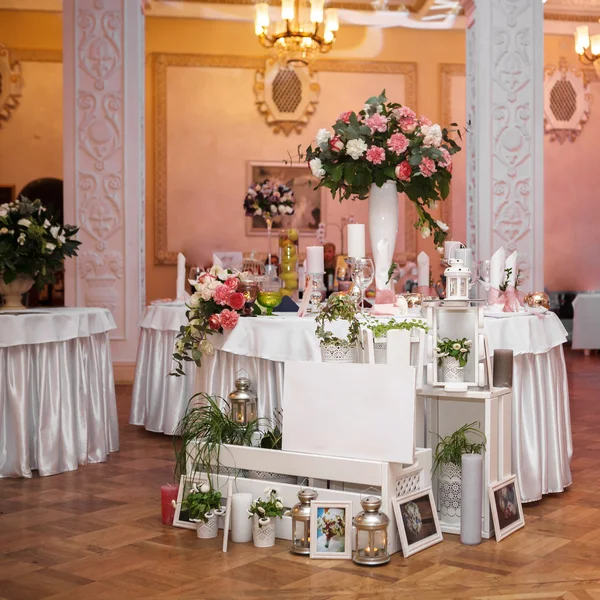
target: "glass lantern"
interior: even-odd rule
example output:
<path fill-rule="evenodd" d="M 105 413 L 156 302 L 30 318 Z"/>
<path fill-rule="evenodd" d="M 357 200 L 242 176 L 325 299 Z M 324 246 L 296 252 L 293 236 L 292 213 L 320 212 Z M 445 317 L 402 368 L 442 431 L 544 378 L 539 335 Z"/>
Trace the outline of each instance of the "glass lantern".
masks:
<path fill-rule="evenodd" d="M 290 512 L 292 519 L 292 544 L 289 551 L 296 554 L 305 555 L 310 555 L 310 530 L 311 502 L 316 499 L 318 495 L 316 491 L 312 489 L 301 489 L 298 493 L 298 499 L 301 501 L 293 507 Z"/>
<path fill-rule="evenodd" d="M 250 389 L 251 383 L 250 379 L 241 375 L 235 382 L 235 390 L 228 395 L 228 399 L 231 409 L 231 417 L 237 424 L 245 425 L 249 422 L 253 421 L 257 419 L 257 397 Z"/>
<path fill-rule="evenodd" d="M 371 496 L 360 500 L 363 510 L 353 519 L 356 532 L 355 547 L 356 549 L 352 559 L 356 564 L 370 566 L 382 565 L 388 563 L 390 559 L 388 551 L 388 533 L 389 517 L 380 510 L 382 502 L 380 497 Z"/>
<path fill-rule="evenodd" d="M 461 259 L 449 259 L 449 266 L 445 269 L 444 274 L 446 278 L 446 300 L 469 300 L 469 283 L 471 276 L 471 271 Z"/>

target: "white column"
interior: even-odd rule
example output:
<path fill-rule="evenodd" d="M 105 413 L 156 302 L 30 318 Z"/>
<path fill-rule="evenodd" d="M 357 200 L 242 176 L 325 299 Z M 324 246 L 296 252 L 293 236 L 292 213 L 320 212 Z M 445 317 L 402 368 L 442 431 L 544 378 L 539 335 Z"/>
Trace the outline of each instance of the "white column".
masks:
<path fill-rule="evenodd" d="M 487 259 L 498 247 L 503 246 L 510 252 L 518 250 L 520 266 L 525 278 L 523 290 L 543 290 L 544 277 L 543 236 L 543 22 L 543 0 L 462 0 L 468 17 L 467 40 L 467 115 L 470 122 L 467 138 L 467 242 L 476 252 L 478 259 Z"/>
<path fill-rule="evenodd" d="M 63 0 L 64 122 L 64 176 L 65 222 L 80 226 L 79 238 L 82 242 L 78 259 L 67 262 L 66 285 L 66 305 L 107 307 L 111 310 L 118 328 L 111 333 L 113 359 L 115 363 L 135 363 L 139 318 L 145 302 L 144 218 L 145 175 L 144 104 L 144 18 L 141 2 L 133 0 Z"/>

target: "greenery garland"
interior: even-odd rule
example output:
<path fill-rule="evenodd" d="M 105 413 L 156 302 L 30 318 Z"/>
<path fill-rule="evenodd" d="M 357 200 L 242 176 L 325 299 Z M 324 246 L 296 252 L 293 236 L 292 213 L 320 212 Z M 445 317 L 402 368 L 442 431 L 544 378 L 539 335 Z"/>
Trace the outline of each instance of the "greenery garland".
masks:
<path fill-rule="evenodd" d="M 411 330 L 414 328 L 418 328 L 423 329 L 426 333 L 429 329 L 424 320 L 410 320 L 398 321 L 391 319 L 387 321 L 382 321 L 375 319 L 372 317 L 366 317 L 366 321 L 365 326 L 372 331 L 374 338 L 382 338 L 386 336 L 388 331 L 397 329 L 400 330 Z"/>
<path fill-rule="evenodd" d="M 356 345 L 359 340 L 360 324 L 356 316 L 356 305 L 350 296 L 342 295 L 330 297 L 326 304 L 317 315 L 315 320 L 317 324 L 315 332 L 316 336 L 320 341 L 321 346 L 331 345 L 347 347 Z M 325 323 L 330 323 L 337 320 L 344 320 L 349 322 L 349 330 L 346 339 L 339 338 L 330 331 L 325 329 Z"/>

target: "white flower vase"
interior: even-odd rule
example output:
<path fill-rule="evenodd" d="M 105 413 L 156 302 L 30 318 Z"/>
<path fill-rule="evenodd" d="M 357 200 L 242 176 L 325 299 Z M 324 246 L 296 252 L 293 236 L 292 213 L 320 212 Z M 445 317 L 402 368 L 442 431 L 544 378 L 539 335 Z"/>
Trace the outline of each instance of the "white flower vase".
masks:
<path fill-rule="evenodd" d="M 214 512 L 210 512 L 212 513 L 207 513 L 207 521 L 205 522 L 199 519 L 189 519 L 196 524 L 197 530 L 197 537 L 200 539 L 209 539 L 217 537 L 218 529 L 218 515 Z"/>
<path fill-rule="evenodd" d="M 460 383 L 464 382 L 464 367 L 459 366 L 459 362 L 457 358 L 449 356 L 442 358 L 442 364 L 444 380 L 446 382 Z"/>
<path fill-rule="evenodd" d="M 321 350 L 322 362 L 331 363 L 357 363 L 357 349 L 355 345 L 351 346 L 330 344 L 328 345 L 321 345 Z"/>
<path fill-rule="evenodd" d="M 253 542 L 255 547 L 272 547 L 275 543 L 275 521 L 271 518 L 259 518 L 257 514 L 253 514 Z"/>
<path fill-rule="evenodd" d="M 462 478 L 460 466 L 449 463 L 440 466 L 438 478 L 439 502 L 439 510 L 442 522 L 448 525 L 460 526 L 461 506 L 461 480 Z"/>
<path fill-rule="evenodd" d="M 392 290 L 393 282 L 388 283 L 388 274 L 393 258 L 398 228 L 398 195 L 395 181 L 387 181 L 381 188 L 373 183 L 370 188 L 369 209 L 369 232 L 375 268 L 375 280 L 377 290 Z"/>
<path fill-rule="evenodd" d="M 18 275 L 15 280 L 8 284 L 3 281 L 2 273 L 0 273 L 0 293 L 4 298 L 4 305 L 0 309 L 1 310 L 21 310 L 26 309 L 22 302 L 22 295 L 29 291 L 34 283 L 34 279 L 26 275 Z"/>
<path fill-rule="evenodd" d="M 375 364 L 387 364 L 387 336 L 379 338 L 374 338 L 374 358 Z"/>

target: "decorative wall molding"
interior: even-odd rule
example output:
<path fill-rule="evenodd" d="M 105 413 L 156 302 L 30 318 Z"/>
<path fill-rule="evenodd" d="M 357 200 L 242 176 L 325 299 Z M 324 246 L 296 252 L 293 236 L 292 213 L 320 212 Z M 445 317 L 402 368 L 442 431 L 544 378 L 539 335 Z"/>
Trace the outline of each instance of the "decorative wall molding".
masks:
<path fill-rule="evenodd" d="M 18 107 L 20 98 L 22 93 L 23 81 L 20 62 L 12 56 L 11 52 L 8 47 L 0 43 L 0 129 L 4 121 L 8 121 L 13 110 Z"/>
<path fill-rule="evenodd" d="M 169 66 L 236 68 L 259 70 L 264 63 L 264 58 L 222 55 L 168 54 L 151 54 L 149 59 L 152 67 L 154 104 L 154 203 L 155 265 L 175 265 L 177 261 L 177 252 L 168 250 L 167 227 L 168 214 L 167 205 L 167 70 Z M 315 70 L 319 72 L 382 73 L 393 75 L 403 75 L 405 79 L 405 103 L 416 110 L 416 89 L 417 67 L 416 63 L 410 63 L 379 61 L 344 61 L 320 60 L 315 63 Z M 407 201 L 405 217 L 405 235 L 407 254 L 416 254 L 416 231 L 412 225 L 418 220 L 413 203 Z"/>
<path fill-rule="evenodd" d="M 46 49 L 35 49 L 11 48 L 11 54 L 18 62 L 62 62 L 62 50 Z"/>
<path fill-rule="evenodd" d="M 143 239 L 144 207 L 144 82 L 144 23 L 139 4 L 114 0 L 65 0 L 63 17 L 64 69 L 64 143 L 65 219 L 80 226 L 81 251 L 74 270 L 68 271 L 66 279 L 67 302 L 81 306 L 99 306 L 110 309 L 118 328 L 111 334 L 113 357 L 118 361 L 135 359 L 138 332 L 137 325 L 145 299 L 145 268 Z"/>
<path fill-rule="evenodd" d="M 466 76 L 466 66 L 463 64 L 442 64 L 440 68 L 441 78 L 441 104 L 442 108 L 441 113 L 442 116 L 441 123 L 443 127 L 447 127 L 453 121 L 452 112 L 452 78 L 456 76 Z M 452 185 L 449 194 L 445 201 L 441 202 L 441 220 L 449 226 L 450 232 L 452 232 L 453 219 L 452 215 L 453 197 Z"/>

